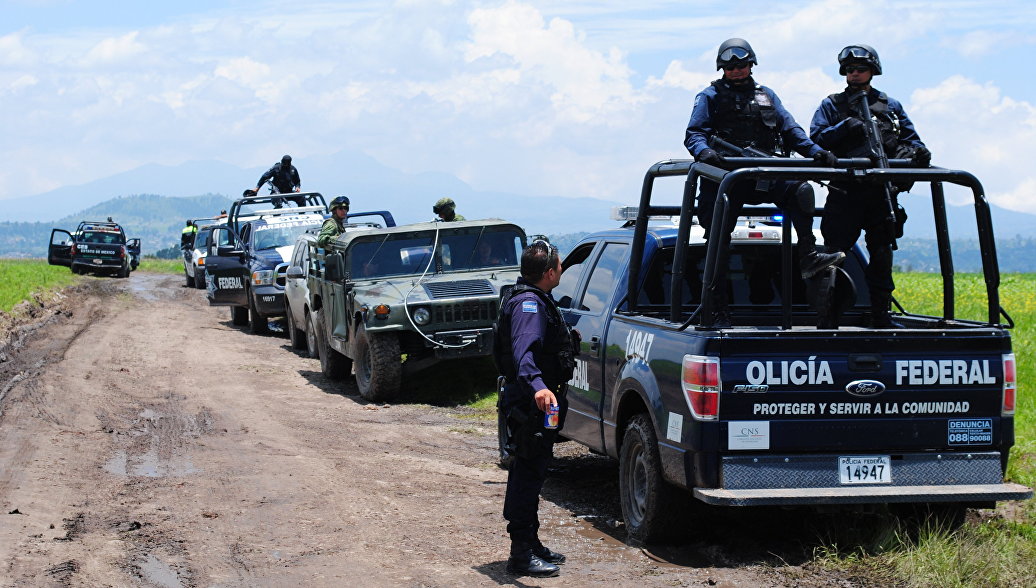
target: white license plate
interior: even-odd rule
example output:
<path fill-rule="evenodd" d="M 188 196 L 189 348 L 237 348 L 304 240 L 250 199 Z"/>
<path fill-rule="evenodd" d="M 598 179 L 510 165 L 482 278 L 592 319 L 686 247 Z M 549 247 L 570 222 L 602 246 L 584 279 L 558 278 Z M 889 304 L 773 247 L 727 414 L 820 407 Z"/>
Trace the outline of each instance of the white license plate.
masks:
<path fill-rule="evenodd" d="M 842 485 L 856 484 L 886 484 L 891 483 L 891 465 L 889 456 L 840 456 L 838 460 L 839 478 Z"/>
<path fill-rule="evenodd" d="M 94 259 L 91 261 L 95 264 L 99 265 L 103 263 L 103 260 L 99 259 Z"/>

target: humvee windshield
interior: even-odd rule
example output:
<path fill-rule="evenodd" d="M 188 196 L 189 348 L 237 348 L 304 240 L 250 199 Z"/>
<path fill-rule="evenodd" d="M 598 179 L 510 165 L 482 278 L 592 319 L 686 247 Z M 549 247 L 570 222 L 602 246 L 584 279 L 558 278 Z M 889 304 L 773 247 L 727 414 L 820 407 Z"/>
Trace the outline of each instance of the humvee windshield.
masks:
<path fill-rule="evenodd" d="M 513 227 L 501 226 L 497 227 L 470 227 L 457 229 L 439 230 L 438 246 L 435 245 L 436 230 L 418 232 L 389 234 L 383 236 L 371 235 L 358 238 L 349 245 L 346 255 L 352 279 L 359 279 L 424 273 L 427 267 L 428 273 L 473 270 L 500 267 L 517 267 L 524 242 L 523 236 Z M 436 249 L 434 256 L 432 250 L 434 245 Z"/>

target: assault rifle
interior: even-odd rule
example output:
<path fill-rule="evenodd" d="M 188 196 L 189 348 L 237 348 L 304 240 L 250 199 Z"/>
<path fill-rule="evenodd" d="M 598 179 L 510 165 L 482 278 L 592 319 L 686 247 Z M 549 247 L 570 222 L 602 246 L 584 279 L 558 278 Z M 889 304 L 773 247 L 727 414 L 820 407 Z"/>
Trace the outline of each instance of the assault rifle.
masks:
<path fill-rule="evenodd" d="M 725 152 L 731 156 L 750 157 L 764 157 L 769 158 L 776 157 L 776 155 L 751 147 L 742 147 L 728 141 L 716 135 L 711 135 L 708 139 L 708 146 L 716 151 Z"/>
<path fill-rule="evenodd" d="M 876 120 L 872 116 L 867 91 L 863 90 L 850 98 L 850 104 L 856 109 L 857 113 L 862 119 L 865 136 L 871 159 L 876 163 L 879 168 L 890 168 L 889 160 L 881 140 L 881 134 Z M 889 182 L 883 182 L 881 186 L 886 209 L 886 222 L 891 226 L 890 234 L 896 235 L 896 211 L 892 196 L 891 186 Z"/>

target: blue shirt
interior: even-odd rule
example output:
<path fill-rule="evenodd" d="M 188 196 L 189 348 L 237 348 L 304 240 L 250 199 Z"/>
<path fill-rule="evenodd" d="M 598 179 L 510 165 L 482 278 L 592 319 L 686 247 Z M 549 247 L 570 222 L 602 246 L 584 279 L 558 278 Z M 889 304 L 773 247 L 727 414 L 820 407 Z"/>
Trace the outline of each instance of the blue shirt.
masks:
<path fill-rule="evenodd" d="M 846 129 L 844 124 L 847 119 L 839 109 L 830 95 L 823 100 L 813 116 L 810 127 L 810 137 L 824 148 L 829 150 L 838 149 L 841 143 L 845 138 Z M 920 139 L 912 122 L 905 112 L 901 103 L 897 100 L 886 95 L 888 110 L 899 120 L 900 132 L 898 140 L 900 144 L 906 144 L 912 147 L 924 147 L 924 143 Z M 868 99 L 871 104 L 877 102 L 882 93 L 872 87 L 868 93 Z M 852 95 L 856 92 L 848 89 L 844 93 Z M 861 137 L 858 141 L 862 144 L 866 139 Z M 894 157 L 894 153 L 886 153 L 890 158 Z"/>

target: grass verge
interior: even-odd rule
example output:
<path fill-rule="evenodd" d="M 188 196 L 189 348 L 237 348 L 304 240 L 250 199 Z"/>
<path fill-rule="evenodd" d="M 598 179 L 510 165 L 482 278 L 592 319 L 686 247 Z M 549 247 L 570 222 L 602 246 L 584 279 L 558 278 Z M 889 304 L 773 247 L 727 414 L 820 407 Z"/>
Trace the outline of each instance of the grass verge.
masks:
<path fill-rule="evenodd" d="M 19 303 L 74 284 L 80 279 L 71 273 L 69 268 L 61 266 L 51 266 L 43 259 L 0 259 L 0 311 L 9 312 Z"/>
<path fill-rule="evenodd" d="M 147 273 L 174 274 L 182 274 L 184 270 L 183 260 L 177 259 L 161 259 L 153 257 L 143 257 L 136 271 Z"/>

